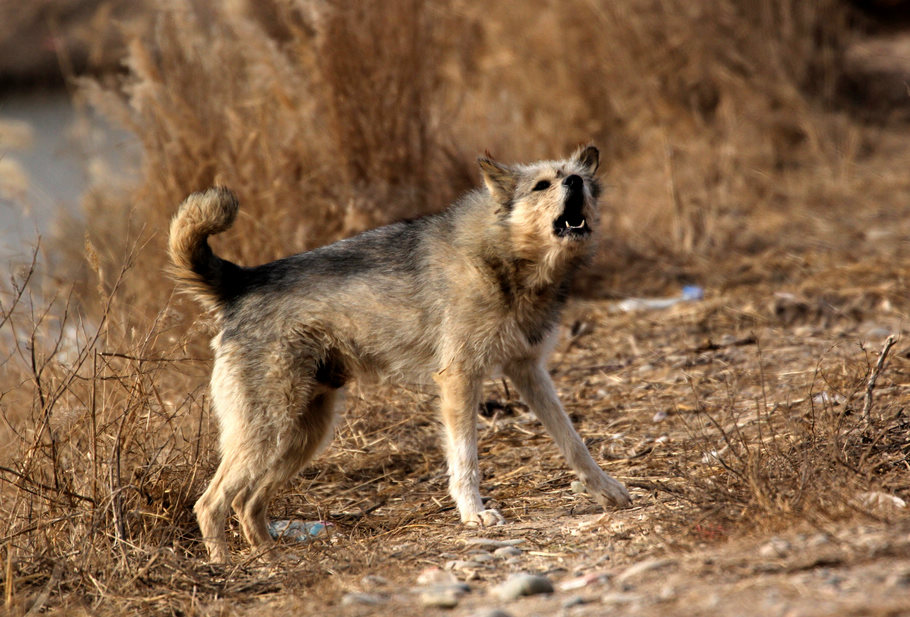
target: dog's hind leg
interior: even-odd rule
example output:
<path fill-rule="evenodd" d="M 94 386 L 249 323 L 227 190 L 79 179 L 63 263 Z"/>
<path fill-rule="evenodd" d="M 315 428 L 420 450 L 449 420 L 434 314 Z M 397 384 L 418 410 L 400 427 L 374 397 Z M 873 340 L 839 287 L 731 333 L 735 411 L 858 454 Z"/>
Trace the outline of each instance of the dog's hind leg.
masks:
<path fill-rule="evenodd" d="M 549 375 L 538 359 L 522 359 L 504 367 L 504 374 L 510 378 L 522 397 L 550 434 L 571 468 L 585 485 L 592 496 L 605 507 L 610 505 L 624 507 L 631 503 L 630 495 L 622 484 L 604 472 L 593 459 L 584 443 L 572 425 L 559 400 L 551 379 Z"/>
<path fill-rule="evenodd" d="M 480 476 L 477 455 L 476 417 L 481 395 L 481 380 L 451 367 L 433 377 L 440 388 L 440 409 L 445 429 L 450 491 L 463 522 L 484 526 L 503 524 L 504 519 L 496 509 L 484 509 L 479 489 Z"/>
<path fill-rule="evenodd" d="M 288 429 L 280 436 L 279 445 L 274 455 L 265 460 L 260 473 L 250 484 L 250 490 L 239 493 L 232 504 L 240 521 L 243 533 L 253 548 L 260 548 L 272 541 L 268 531 L 267 506 L 271 500 L 318 451 L 332 427 L 336 394 L 335 390 L 315 394 L 298 418 L 296 425 Z"/>
<path fill-rule="evenodd" d="M 208 551 L 210 561 L 217 563 L 230 563 L 230 558 L 225 536 L 225 522 L 230 510 L 230 505 L 235 496 L 248 489 L 249 475 L 245 467 L 238 465 L 236 460 L 227 455 L 222 460 L 212 480 L 203 494 L 194 506 L 202 537 Z"/>

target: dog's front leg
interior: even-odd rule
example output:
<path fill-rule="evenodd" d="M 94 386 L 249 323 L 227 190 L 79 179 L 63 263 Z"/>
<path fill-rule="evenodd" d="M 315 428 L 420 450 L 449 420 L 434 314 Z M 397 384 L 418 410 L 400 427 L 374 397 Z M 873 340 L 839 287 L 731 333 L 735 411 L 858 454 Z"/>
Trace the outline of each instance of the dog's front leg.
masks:
<path fill-rule="evenodd" d="M 484 526 L 504 524 L 504 519 L 496 509 L 484 509 L 479 489 L 480 476 L 477 454 L 476 416 L 481 396 L 482 379 L 450 367 L 433 376 L 440 389 L 441 413 L 445 431 L 449 478 L 449 489 L 458 509 L 462 522 Z"/>
<path fill-rule="evenodd" d="M 538 359 L 525 359 L 513 363 L 505 367 L 504 373 L 511 379 L 522 397 L 553 438 L 569 465 L 585 485 L 590 493 L 601 505 L 626 507 L 631 503 L 630 495 L 622 484 L 604 472 L 593 459 L 584 443 L 572 425 L 559 400 L 555 388 L 549 375 Z"/>

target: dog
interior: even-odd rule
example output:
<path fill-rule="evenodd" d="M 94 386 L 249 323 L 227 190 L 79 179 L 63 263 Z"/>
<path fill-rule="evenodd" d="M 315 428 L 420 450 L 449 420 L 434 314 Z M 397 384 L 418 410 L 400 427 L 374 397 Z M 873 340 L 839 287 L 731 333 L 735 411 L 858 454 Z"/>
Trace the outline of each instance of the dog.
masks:
<path fill-rule="evenodd" d="M 463 523 L 486 526 L 503 524 L 499 511 L 485 508 L 480 495 L 476 424 L 484 379 L 499 373 L 509 378 L 595 500 L 604 506 L 626 507 L 631 501 L 626 487 L 603 471 L 593 459 L 561 405 L 545 365 L 574 273 L 590 258 L 598 224 L 598 149 L 587 145 L 565 159 L 507 166 L 487 156 L 478 159 L 483 184 L 442 212 L 377 228 L 317 249 L 254 267 L 241 267 L 212 253 L 206 238 L 232 227 L 239 205 L 232 191 L 219 187 L 188 195 L 171 221 L 168 246 L 173 276 L 214 315 L 218 332 L 213 339 L 212 404 L 220 429 L 220 466 L 194 508 L 211 562 L 229 562 L 224 525 L 232 507 L 249 544 L 255 549 L 270 543 L 266 514 L 268 502 L 312 458 L 331 433 L 337 392 L 348 381 L 404 380 L 438 384 L 451 494 Z"/>

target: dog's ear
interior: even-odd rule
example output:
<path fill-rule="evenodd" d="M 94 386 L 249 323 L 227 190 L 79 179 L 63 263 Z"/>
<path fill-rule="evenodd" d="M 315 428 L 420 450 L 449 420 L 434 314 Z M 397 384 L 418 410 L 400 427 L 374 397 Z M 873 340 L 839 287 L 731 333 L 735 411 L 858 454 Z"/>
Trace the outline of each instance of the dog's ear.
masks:
<path fill-rule="evenodd" d="M 599 164 L 599 150 L 594 146 L 588 146 L 584 147 L 581 147 L 573 154 L 572 158 L 584 168 L 585 168 L 588 174 L 592 175 L 597 171 Z"/>
<path fill-rule="evenodd" d="M 516 172 L 507 166 L 501 164 L 486 156 L 478 158 L 478 163 L 480 167 L 484 182 L 490 193 L 497 202 L 502 203 L 507 203 L 512 199 L 517 185 L 517 176 Z"/>

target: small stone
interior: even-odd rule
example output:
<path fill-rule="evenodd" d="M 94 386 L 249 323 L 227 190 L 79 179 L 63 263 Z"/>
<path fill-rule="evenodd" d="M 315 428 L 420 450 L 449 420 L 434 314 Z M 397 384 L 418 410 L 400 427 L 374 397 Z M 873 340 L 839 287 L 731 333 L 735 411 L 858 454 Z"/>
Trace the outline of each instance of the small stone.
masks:
<path fill-rule="evenodd" d="M 656 558 L 642 561 L 632 565 L 616 577 L 617 584 L 623 584 L 636 577 L 651 571 L 664 568 L 675 564 L 675 560 L 663 558 Z"/>
<path fill-rule="evenodd" d="M 468 554 L 469 560 L 480 563 L 486 563 L 494 560 L 493 554 L 488 551 L 470 551 Z"/>
<path fill-rule="evenodd" d="M 388 585 L 389 581 L 385 578 L 381 576 L 377 575 L 365 575 L 361 580 L 361 585 L 365 587 L 383 587 Z"/>
<path fill-rule="evenodd" d="M 807 546 L 815 548 L 831 544 L 831 539 L 829 535 L 825 533 L 817 533 L 810 536 L 807 540 Z"/>
<path fill-rule="evenodd" d="M 434 566 L 424 569 L 417 578 L 418 585 L 442 585 L 453 584 L 458 582 L 456 577 L 452 573 Z"/>
<path fill-rule="evenodd" d="M 484 564 L 476 561 L 468 560 L 451 560 L 445 563 L 445 570 L 469 570 L 483 568 Z"/>
<path fill-rule="evenodd" d="M 585 604 L 589 601 L 587 599 L 579 595 L 571 595 L 560 604 L 563 609 L 568 609 L 576 606 Z"/>
<path fill-rule="evenodd" d="M 549 579 L 543 576 L 521 573 L 511 575 L 508 579 L 498 586 L 493 589 L 493 593 L 502 601 L 511 601 L 523 596 L 550 593 L 554 591 L 553 586 Z"/>
<path fill-rule="evenodd" d="M 781 558 L 786 556 L 792 548 L 789 542 L 780 538 L 772 538 L 771 540 L 759 548 L 759 555 L 765 558 Z"/>
<path fill-rule="evenodd" d="M 896 496 L 887 493 L 876 491 L 871 492 L 862 492 L 857 495 L 860 505 L 876 514 L 885 516 L 895 514 L 908 507 L 906 501 Z"/>
<path fill-rule="evenodd" d="M 609 580 L 609 574 L 605 572 L 595 572 L 578 576 L 563 582 L 559 585 L 559 590 L 566 591 L 577 589 L 591 585 L 605 582 Z"/>
<path fill-rule="evenodd" d="M 906 569 L 890 574 L 886 580 L 886 586 L 891 587 L 898 587 L 905 588 L 910 587 L 910 568 L 904 568 Z"/>
<path fill-rule="evenodd" d="M 625 604 L 634 603 L 639 601 L 644 597 L 638 594 L 635 594 L 619 592 L 614 592 L 605 595 L 601 598 L 601 602 L 605 604 Z"/>
<path fill-rule="evenodd" d="M 382 604 L 386 602 L 386 599 L 382 596 L 375 594 L 367 593 L 353 592 L 345 594 L 342 598 L 341 603 L 344 606 L 359 605 L 369 605 L 373 606 Z"/>
<path fill-rule="evenodd" d="M 519 538 L 503 540 L 499 540 L 487 538 L 474 537 L 465 539 L 464 544 L 470 547 L 475 547 L 481 549 L 491 550 L 507 546 L 516 546 L 525 543 L 525 539 Z"/>
<path fill-rule="evenodd" d="M 504 559 L 512 557 L 517 557 L 523 554 L 522 550 L 514 546 L 505 546 L 496 549 L 493 553 L 493 557 L 500 559 Z"/>
<path fill-rule="evenodd" d="M 570 486 L 573 494 L 585 494 L 587 491 L 587 489 L 583 482 L 576 480 L 572 481 Z"/>
<path fill-rule="evenodd" d="M 423 606 L 445 608 L 454 608 L 458 604 L 460 597 L 469 591 L 470 587 L 464 584 L 453 584 L 451 585 L 438 585 L 427 588 L 420 591 L 420 601 Z"/>
<path fill-rule="evenodd" d="M 479 611 L 471 614 L 470 617 L 512 617 L 511 614 L 501 609 L 496 608 L 492 609 L 482 609 Z"/>

